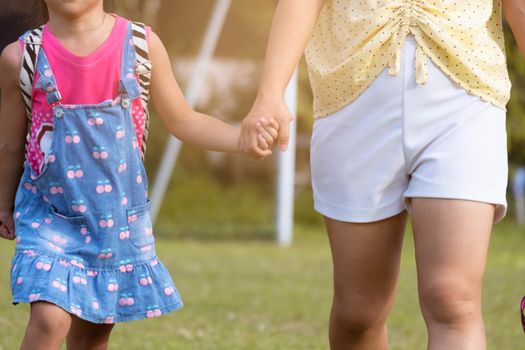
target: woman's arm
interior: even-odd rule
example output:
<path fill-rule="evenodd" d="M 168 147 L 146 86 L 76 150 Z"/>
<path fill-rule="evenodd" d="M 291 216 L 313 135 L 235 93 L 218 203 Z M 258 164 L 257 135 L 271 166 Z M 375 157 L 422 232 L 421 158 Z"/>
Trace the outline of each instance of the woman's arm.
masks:
<path fill-rule="evenodd" d="M 289 134 L 289 123 L 292 117 L 285 104 L 283 98 L 284 92 L 311 36 L 321 10 L 326 0 L 280 0 L 276 9 L 268 42 L 264 68 L 257 98 L 252 109 L 243 122 L 240 143 L 242 149 L 249 154 L 258 155 L 261 150 L 257 145 L 257 121 L 264 117 L 274 119 L 280 124 L 279 137 L 279 146 L 282 151 L 287 149 Z"/>
<path fill-rule="evenodd" d="M 525 0 L 502 0 L 503 8 L 506 19 L 513 33 L 515 39 L 517 43 L 518 48 L 523 57 L 525 58 Z"/>
<path fill-rule="evenodd" d="M 238 142 L 241 130 L 217 119 L 194 111 L 187 103 L 173 75 L 170 60 L 166 50 L 160 39 L 155 33 L 151 33 L 150 40 L 150 53 L 153 67 L 151 85 L 151 94 L 154 105 L 159 115 L 170 132 L 180 140 L 206 149 L 223 152 L 241 152 Z M 263 156 L 271 155 L 271 150 L 265 150 Z"/>
<path fill-rule="evenodd" d="M 25 139 L 27 123 L 24 104 L 20 93 L 18 84 L 21 59 L 21 49 L 19 43 L 17 42 L 7 46 L 2 53 L 0 57 L 0 88 L 1 92 L 0 117 L 0 220 L 3 224 L 0 228 L 0 236 L 10 239 L 14 239 L 14 229 L 12 219 L 12 211 L 14 204 L 14 200 L 22 169 L 23 169 Z"/>

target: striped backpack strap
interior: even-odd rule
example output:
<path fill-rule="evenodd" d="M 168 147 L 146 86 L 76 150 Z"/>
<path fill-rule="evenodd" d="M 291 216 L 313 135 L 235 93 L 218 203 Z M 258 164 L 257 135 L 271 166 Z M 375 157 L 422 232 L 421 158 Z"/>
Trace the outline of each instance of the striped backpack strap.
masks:
<path fill-rule="evenodd" d="M 152 65 L 149 56 L 149 51 L 146 26 L 144 24 L 137 22 L 131 22 L 132 35 L 136 58 L 136 73 L 139 79 L 139 83 L 141 91 L 141 100 L 144 111 L 145 118 L 142 145 L 142 154 L 145 155 L 149 124 L 149 118 L 148 105 L 150 97 L 150 86 Z"/>
<path fill-rule="evenodd" d="M 43 27 L 39 27 L 25 33 L 22 37 L 24 45 L 24 49 L 20 74 L 20 79 L 19 83 L 20 89 L 24 103 L 28 120 L 28 130 L 30 130 L 32 117 L 31 110 L 32 112 L 33 86 L 37 61 L 42 42 L 42 33 Z"/>

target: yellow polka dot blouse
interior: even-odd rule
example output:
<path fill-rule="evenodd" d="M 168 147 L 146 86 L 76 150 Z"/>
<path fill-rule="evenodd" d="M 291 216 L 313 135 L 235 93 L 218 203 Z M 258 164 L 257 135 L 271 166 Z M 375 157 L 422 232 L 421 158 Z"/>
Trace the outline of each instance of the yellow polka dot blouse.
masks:
<path fill-rule="evenodd" d="M 314 117 L 327 116 L 339 110 L 359 96 L 387 66 L 391 75 L 399 73 L 402 46 L 406 36 L 410 34 L 414 35 L 417 42 L 415 69 L 417 83 L 424 84 L 427 80 L 427 59 L 431 59 L 439 67 L 454 81 L 466 90 L 504 109 L 510 95 L 510 82 L 507 71 L 501 18 L 502 8 L 499 0 L 327 0 L 306 51 L 306 56 L 314 98 Z"/>

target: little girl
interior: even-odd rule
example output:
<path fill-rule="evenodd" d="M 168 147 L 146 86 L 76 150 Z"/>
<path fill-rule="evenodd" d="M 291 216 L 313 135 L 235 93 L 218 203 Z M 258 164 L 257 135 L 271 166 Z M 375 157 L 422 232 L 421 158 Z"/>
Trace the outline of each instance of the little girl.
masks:
<path fill-rule="evenodd" d="M 181 298 L 167 270 L 156 256 L 150 216 L 146 174 L 143 162 L 147 140 L 149 90 L 159 114 L 169 131 L 180 139 L 214 151 L 238 152 L 239 130 L 216 119 L 193 111 L 186 102 L 172 74 L 168 55 L 160 39 L 145 26 L 105 12 L 102 0 L 46 0 L 50 21 L 41 28 L 30 31 L 5 49 L 0 60 L 2 99 L 0 119 L 0 236 L 14 240 L 16 230 L 17 248 L 13 260 L 11 282 L 14 303 L 31 302 L 30 318 L 21 349 L 59 349 L 65 338 L 69 349 L 106 348 L 113 323 L 159 316 L 182 307 Z M 260 157 L 268 156 L 277 132 L 276 127 L 261 128 L 261 138 L 266 137 Z M 24 154 L 26 159 L 20 176 Z"/>

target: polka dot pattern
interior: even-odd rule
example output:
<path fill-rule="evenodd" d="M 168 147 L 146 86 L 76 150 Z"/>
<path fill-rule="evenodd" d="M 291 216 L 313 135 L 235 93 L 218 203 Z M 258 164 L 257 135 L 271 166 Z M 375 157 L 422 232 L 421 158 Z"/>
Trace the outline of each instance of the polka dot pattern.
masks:
<path fill-rule="evenodd" d="M 332 114 L 351 102 L 367 89 L 386 66 L 393 75 L 399 71 L 396 66 L 406 35 L 415 35 L 419 52 L 416 71 L 417 83 L 424 84 L 428 78 L 425 60 L 430 59 L 460 86 L 469 92 L 504 109 L 510 95 L 511 84 L 507 73 L 502 24 L 501 0 L 483 0 L 477 1 L 455 0 L 327 0 L 305 53 L 314 97 L 314 117 L 322 117 Z"/>

